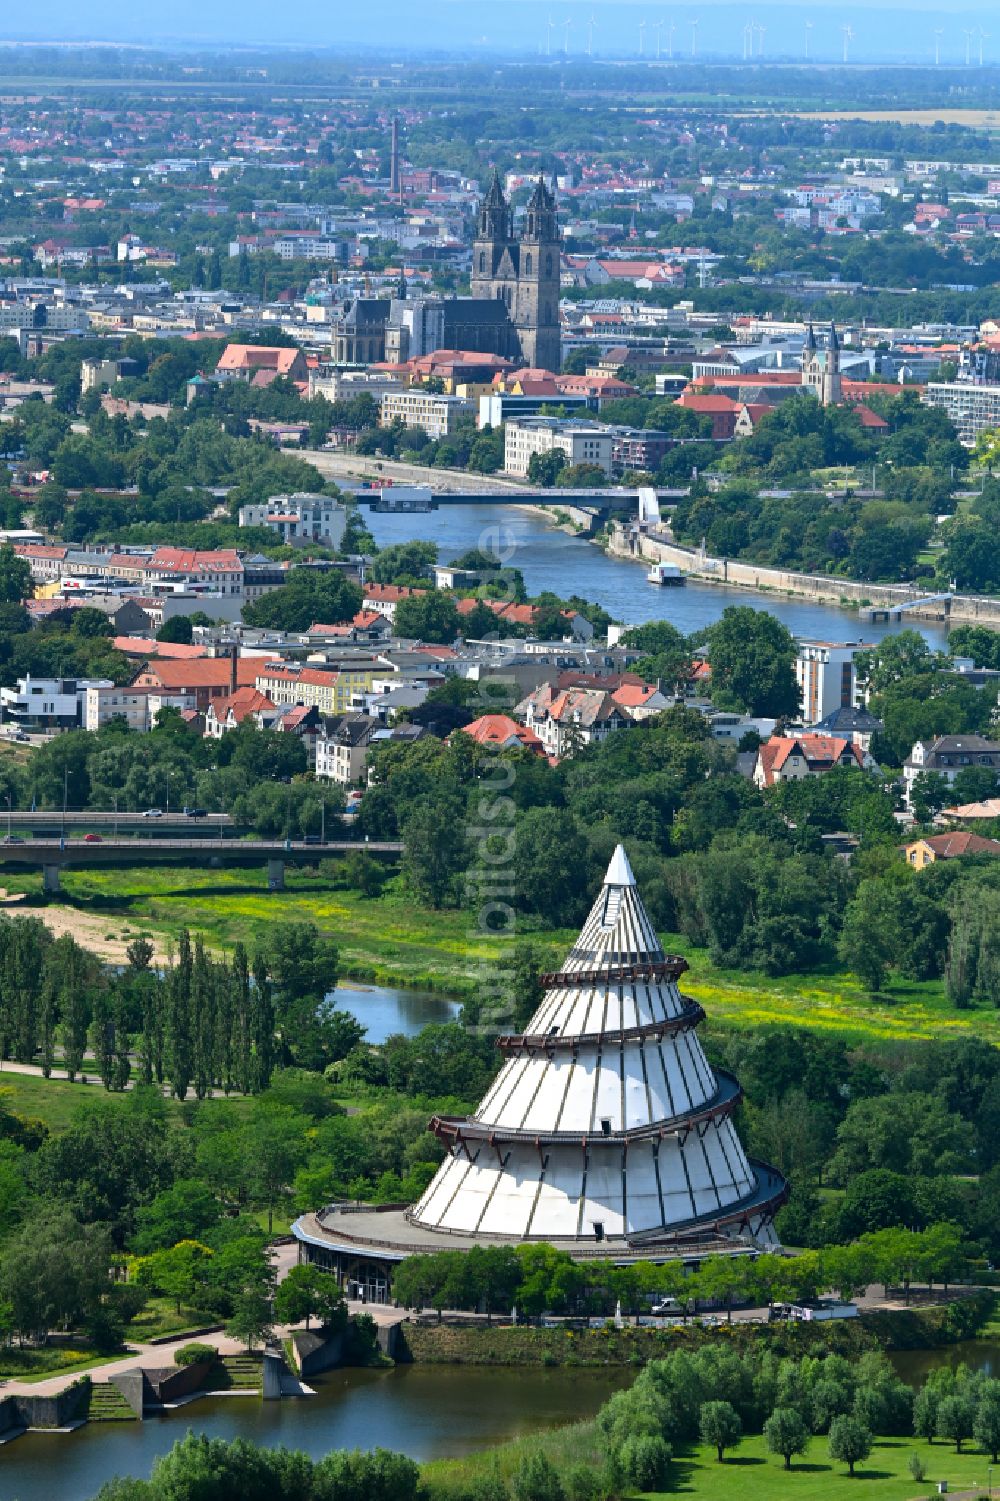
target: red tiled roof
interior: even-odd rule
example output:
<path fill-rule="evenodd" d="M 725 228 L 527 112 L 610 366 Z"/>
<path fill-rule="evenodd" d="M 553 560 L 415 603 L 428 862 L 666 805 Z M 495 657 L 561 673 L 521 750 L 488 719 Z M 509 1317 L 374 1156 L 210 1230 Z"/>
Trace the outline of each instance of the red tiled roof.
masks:
<path fill-rule="evenodd" d="M 275 706 L 269 698 L 254 686 L 247 684 L 237 689 L 236 693 L 227 698 L 215 700 L 209 707 L 208 713 L 213 715 L 219 723 L 227 718 L 231 712 L 236 722 L 240 723 L 254 712 L 274 710 Z"/>
<path fill-rule="evenodd" d="M 145 659 L 154 658 L 165 658 L 189 660 L 205 657 L 207 653 L 206 647 L 196 644 L 174 643 L 124 636 L 118 636 L 113 639 L 113 647 L 125 655 Z"/>
<path fill-rule="evenodd" d="M 469 736 L 480 745 L 505 745 L 515 740 L 525 747 L 543 753 L 542 743 L 533 731 L 504 714 L 485 714 L 464 728 L 459 732 Z"/>
<path fill-rule="evenodd" d="M 970 832 L 956 831 L 923 839 L 917 842 L 932 850 L 937 859 L 946 859 L 975 854 L 987 854 L 1000 857 L 1000 841 L 984 837 Z"/>

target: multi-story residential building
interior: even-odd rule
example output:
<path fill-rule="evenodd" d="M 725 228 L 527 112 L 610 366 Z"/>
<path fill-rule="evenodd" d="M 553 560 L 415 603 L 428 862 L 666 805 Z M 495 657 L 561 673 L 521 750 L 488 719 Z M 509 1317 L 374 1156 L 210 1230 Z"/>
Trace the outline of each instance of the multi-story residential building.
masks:
<path fill-rule="evenodd" d="M 398 421 L 407 427 L 420 429 L 433 439 L 439 439 L 452 434 L 462 417 L 475 415 L 475 403 L 462 397 L 440 394 L 414 387 L 405 390 L 385 393 L 381 398 L 379 424 L 383 429 Z"/>
<path fill-rule="evenodd" d="M 972 767 L 984 767 L 1000 773 L 1000 744 L 978 735 L 942 735 L 931 741 L 915 743 L 908 758 L 903 763 L 904 796 L 907 806 L 911 807 L 913 784 L 920 775 L 933 773 L 944 778 L 949 785 L 953 783 L 961 770 Z"/>
<path fill-rule="evenodd" d="M 944 410 L 956 428 L 959 440 L 967 447 L 973 447 L 980 432 L 1000 426 L 1000 384 L 976 384 L 969 382 L 950 381 L 946 382 L 929 382 L 922 390 L 921 399 L 927 404 Z"/>
<path fill-rule="evenodd" d="M 120 686 L 104 682 L 88 684 L 83 707 L 83 727 L 89 731 L 96 731 L 116 719 L 124 720 L 132 731 L 144 733 L 153 728 L 161 708 L 172 707 L 182 712 L 196 707 L 194 690 L 184 689 L 172 691 L 145 686 L 129 685 Z"/>
<path fill-rule="evenodd" d="M 823 774 L 837 767 L 871 770 L 875 768 L 875 762 L 868 752 L 848 740 L 825 735 L 804 734 L 795 736 L 773 736 L 758 748 L 752 781 L 761 789 L 783 781 L 799 780 Z"/>
<path fill-rule="evenodd" d="M 514 716 L 536 734 L 549 755 L 560 758 L 572 755 L 582 747 L 600 742 L 632 722 L 631 714 L 615 700 L 611 693 L 599 689 L 574 687 L 558 690 L 546 682 L 515 707 Z"/>
<path fill-rule="evenodd" d="M 57 732 L 79 728 L 82 724 L 87 693 L 91 687 L 112 687 L 109 680 L 82 680 L 66 678 L 33 678 L 29 675 L 18 680 L 16 687 L 0 687 L 0 719 L 30 733 Z"/>
<path fill-rule="evenodd" d="M 243 594 L 244 570 L 242 561 L 235 549 L 222 549 L 213 552 L 161 546 L 139 570 L 146 584 L 155 591 L 158 587 L 183 588 L 194 586 L 216 593 L 233 596 Z"/>
<path fill-rule="evenodd" d="M 363 606 L 365 610 L 379 614 L 390 622 L 394 620 L 396 608 L 401 600 L 420 595 L 426 591 L 407 586 L 373 583 L 366 583 L 364 587 Z"/>
<path fill-rule="evenodd" d="M 380 720 L 361 713 L 351 712 L 324 717 L 316 746 L 315 775 L 347 786 L 365 781 L 365 770 L 368 750 L 374 734 L 381 726 Z"/>
<path fill-rule="evenodd" d="M 858 653 L 871 649 L 863 642 L 840 643 L 800 641 L 794 667 L 801 700 L 803 720 L 806 725 L 814 725 L 841 707 L 856 707 L 860 700 L 855 659 Z"/>
<path fill-rule="evenodd" d="M 584 464 L 598 466 L 607 476 L 611 476 L 614 437 L 610 428 L 554 418 L 537 417 L 509 419 L 505 427 L 505 474 L 527 477 L 531 458 L 534 454 L 563 453 L 568 467 Z"/>
<path fill-rule="evenodd" d="M 344 713 L 352 707 L 353 699 L 371 691 L 374 677 L 385 672 L 385 664 L 372 659 L 361 661 L 346 659 L 330 670 L 301 664 L 269 663 L 258 667 L 256 687 L 277 705 L 296 704 L 315 707 L 323 714 Z"/>
<path fill-rule="evenodd" d="M 239 508 L 238 517 L 240 527 L 262 526 L 274 531 L 286 545 L 309 541 L 320 542 L 334 549 L 339 549 L 346 525 L 347 513 L 343 504 L 330 496 L 296 491 L 294 494 L 274 496 L 262 503 L 248 504 Z"/>

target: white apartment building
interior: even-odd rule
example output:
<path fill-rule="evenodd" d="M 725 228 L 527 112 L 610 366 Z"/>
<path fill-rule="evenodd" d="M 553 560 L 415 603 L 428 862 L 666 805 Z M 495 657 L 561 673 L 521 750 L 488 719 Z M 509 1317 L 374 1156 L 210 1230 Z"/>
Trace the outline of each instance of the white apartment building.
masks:
<path fill-rule="evenodd" d="M 339 549 L 346 525 L 347 513 L 344 505 L 330 496 L 304 492 L 297 492 L 292 494 L 275 496 L 262 503 L 245 505 L 239 508 L 238 517 L 240 527 L 263 526 L 277 533 L 285 544 L 307 541 L 319 542 L 333 549 Z"/>
<path fill-rule="evenodd" d="M 87 685 L 83 708 L 83 728 L 95 732 L 116 718 L 124 719 L 131 730 L 143 733 L 153 728 L 158 714 L 163 707 L 174 707 L 180 710 L 196 708 L 196 697 L 193 690 L 172 691 L 131 685 L 119 686 L 106 682 L 93 682 Z"/>
<path fill-rule="evenodd" d="M 855 656 L 871 647 L 864 643 L 839 643 L 800 641 L 795 665 L 795 674 L 800 694 L 803 722 L 808 726 L 816 724 L 841 707 L 857 707 L 860 703 Z"/>
<path fill-rule="evenodd" d="M 438 439 L 451 435 L 462 416 L 475 416 L 476 403 L 460 397 L 429 392 L 416 387 L 396 392 L 387 392 L 381 397 L 379 425 L 385 429 L 397 421 L 401 421 L 407 427 L 420 429 L 433 439 Z"/>
<path fill-rule="evenodd" d="M 956 382 L 929 382 L 920 395 L 924 403 L 944 410 L 955 425 L 960 443 L 968 447 L 973 447 L 980 432 L 1000 426 L 1000 384 L 975 384 Z"/>
<path fill-rule="evenodd" d="M 505 428 L 505 473 L 520 477 L 527 476 L 532 455 L 560 451 L 565 455 L 567 466 L 589 463 L 601 468 L 607 477 L 611 477 L 614 437 L 610 429 L 596 424 L 587 424 L 546 417 L 508 419 Z"/>

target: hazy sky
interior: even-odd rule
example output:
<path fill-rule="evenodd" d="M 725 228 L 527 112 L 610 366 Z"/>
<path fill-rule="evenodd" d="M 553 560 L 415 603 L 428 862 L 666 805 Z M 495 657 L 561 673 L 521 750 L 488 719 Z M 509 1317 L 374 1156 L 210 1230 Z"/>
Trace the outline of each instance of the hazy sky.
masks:
<path fill-rule="evenodd" d="M 984 65 L 1000 65 L 1000 16 L 989 0 L 963 0 L 961 8 L 944 6 L 937 0 L 882 0 L 875 6 L 829 0 L 755 0 L 668 4 L 665 0 L 492 0 L 378 0 L 366 6 L 342 0 L 303 0 L 291 7 L 274 6 L 273 0 L 170 0 L 169 6 L 123 5 L 120 0 L 48 0 L 44 6 L 11 9 L 1 24 L 7 40 L 103 40 L 153 44 L 257 45 L 262 43 L 376 49 L 385 57 L 409 49 L 539 51 L 584 53 L 592 16 L 594 55 L 639 53 L 639 21 L 647 21 L 643 39 L 645 56 L 656 54 L 655 22 L 663 22 L 658 36 L 662 55 L 668 54 L 672 21 L 674 57 L 690 57 L 693 19 L 698 56 L 742 56 L 744 27 L 751 18 L 763 26 L 763 57 L 802 59 L 807 48 L 815 59 L 841 60 L 844 26 L 851 26 L 850 59 L 933 62 L 937 29 L 941 64 L 965 64 L 967 44 L 971 66 L 978 66 L 981 39 Z M 549 40 L 548 17 L 555 23 Z"/>

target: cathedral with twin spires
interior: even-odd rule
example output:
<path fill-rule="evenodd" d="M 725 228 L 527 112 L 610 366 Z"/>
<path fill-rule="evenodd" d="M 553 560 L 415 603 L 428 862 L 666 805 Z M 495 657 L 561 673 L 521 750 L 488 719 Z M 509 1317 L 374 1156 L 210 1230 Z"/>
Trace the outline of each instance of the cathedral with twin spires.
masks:
<path fill-rule="evenodd" d="M 560 277 L 560 245 L 555 198 L 540 177 L 528 204 L 523 233 L 515 237 L 512 214 L 497 173 L 480 205 L 477 232 L 473 245 L 472 298 L 502 300 L 517 336 L 522 359 L 531 367 L 557 371 L 561 368 L 559 313 Z"/>

